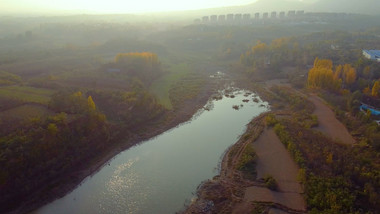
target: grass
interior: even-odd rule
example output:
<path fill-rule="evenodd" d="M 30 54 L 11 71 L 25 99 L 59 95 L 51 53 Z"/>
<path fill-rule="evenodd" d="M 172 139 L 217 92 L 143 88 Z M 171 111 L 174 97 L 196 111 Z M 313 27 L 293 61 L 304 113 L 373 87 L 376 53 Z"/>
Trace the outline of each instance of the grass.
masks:
<path fill-rule="evenodd" d="M 174 84 L 172 86 L 169 91 L 169 95 L 173 108 L 178 108 L 187 101 L 193 99 L 198 96 L 206 82 L 205 78 L 201 75 L 193 72 L 188 74 L 184 77 L 179 80 Z"/>
<path fill-rule="evenodd" d="M 39 88 L 24 86 L 7 86 L 5 87 L 0 87 L 0 98 L 7 98 L 19 100 L 26 102 L 35 103 L 46 104 L 50 101 L 50 96 L 55 92 L 52 90 Z"/>
<path fill-rule="evenodd" d="M 44 118 L 50 115 L 53 115 L 54 113 L 50 111 L 45 107 L 40 105 L 27 104 L 18 107 L 12 108 L 12 109 L 1 112 L 0 113 L 0 117 L 3 118 L 13 119 L 20 120 L 35 118 Z"/>
<path fill-rule="evenodd" d="M 160 104 L 164 105 L 167 109 L 171 109 L 174 107 L 173 106 L 169 97 L 169 92 L 172 85 L 182 78 L 186 76 L 190 71 L 189 65 L 185 64 L 175 64 L 177 65 L 173 65 L 170 69 L 170 72 L 163 76 L 157 80 L 151 85 L 150 90 L 158 99 Z"/>

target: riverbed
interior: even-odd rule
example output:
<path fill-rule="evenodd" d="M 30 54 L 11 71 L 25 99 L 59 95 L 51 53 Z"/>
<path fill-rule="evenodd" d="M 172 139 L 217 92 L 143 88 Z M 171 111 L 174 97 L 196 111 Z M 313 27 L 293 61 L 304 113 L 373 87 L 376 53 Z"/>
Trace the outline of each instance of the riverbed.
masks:
<path fill-rule="evenodd" d="M 264 112 L 269 110 L 268 103 L 264 102 L 255 94 L 251 92 L 230 87 L 220 92 L 216 99 L 209 101 L 205 108 L 197 112 L 190 121 L 182 124 L 158 136 L 131 148 L 119 154 L 106 164 L 95 174 L 87 178 L 75 189 L 64 197 L 56 200 L 34 212 L 39 214 L 90 213 L 174 213 L 180 210 L 194 198 L 197 187 L 201 182 L 211 178 L 218 174 L 220 160 L 227 148 L 231 146 L 245 130 L 245 125 L 253 118 Z"/>

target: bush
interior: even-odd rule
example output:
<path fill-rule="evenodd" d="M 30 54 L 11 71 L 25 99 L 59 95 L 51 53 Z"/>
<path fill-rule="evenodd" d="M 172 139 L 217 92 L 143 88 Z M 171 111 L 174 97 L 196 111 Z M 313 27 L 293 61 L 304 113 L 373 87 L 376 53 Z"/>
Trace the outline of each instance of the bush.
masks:
<path fill-rule="evenodd" d="M 265 121 L 268 126 L 273 126 L 277 124 L 278 122 L 276 119 L 274 114 L 271 113 L 269 114 L 265 117 Z"/>
<path fill-rule="evenodd" d="M 264 178 L 265 183 L 266 187 L 272 190 L 276 191 L 278 186 L 276 180 L 272 177 L 274 176 L 268 175 L 267 174 Z"/>

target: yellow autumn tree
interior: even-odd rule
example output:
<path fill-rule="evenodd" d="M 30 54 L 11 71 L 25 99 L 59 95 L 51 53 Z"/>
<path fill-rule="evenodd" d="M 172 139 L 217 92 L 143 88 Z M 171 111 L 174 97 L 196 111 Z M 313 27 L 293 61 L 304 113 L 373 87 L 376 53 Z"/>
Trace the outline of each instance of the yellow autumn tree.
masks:
<path fill-rule="evenodd" d="M 116 55 L 115 60 L 116 63 L 128 63 L 136 61 L 141 61 L 147 64 L 154 65 L 155 65 L 159 64 L 157 55 L 155 53 L 147 52 L 142 52 L 140 53 L 136 52 L 132 52 L 134 53 L 120 53 Z"/>
<path fill-rule="evenodd" d="M 260 41 L 258 41 L 255 46 L 251 47 L 250 50 L 246 51 L 246 53 L 242 54 L 240 58 L 242 64 L 246 66 L 251 66 L 252 70 L 255 70 L 259 68 L 265 67 L 265 66 L 268 61 L 266 54 L 269 50 L 267 44 Z"/>
<path fill-rule="evenodd" d="M 354 84 L 357 78 L 356 70 L 349 64 L 342 65 L 338 65 L 335 67 L 335 71 L 333 71 L 333 64 L 331 60 L 325 59 L 320 59 L 317 57 L 314 62 L 314 67 L 309 71 L 308 78 L 308 86 L 314 88 L 320 88 L 327 89 L 338 92 L 343 93 L 342 88 L 343 84 L 348 85 Z"/>
<path fill-rule="evenodd" d="M 252 47 L 251 50 L 252 53 L 259 52 L 261 52 L 267 50 L 268 47 L 267 47 L 266 43 L 264 43 L 260 41 L 258 41 L 255 46 Z"/>
<path fill-rule="evenodd" d="M 82 97 L 82 92 L 80 91 L 78 91 L 72 94 L 74 95 L 72 96 L 77 97 Z"/>
<path fill-rule="evenodd" d="M 323 68 L 332 69 L 333 64 L 332 61 L 333 60 L 325 59 L 319 59 L 317 56 L 316 59 L 314 61 L 314 68 Z"/>
<path fill-rule="evenodd" d="M 314 62 L 314 67 L 310 69 L 309 73 L 308 74 L 308 86 L 312 88 L 319 88 L 332 89 L 332 90 L 336 88 L 336 84 L 334 80 L 334 73 L 332 69 L 332 61 L 327 59 L 322 59 L 316 58 Z"/>
<path fill-rule="evenodd" d="M 50 135 L 55 136 L 57 134 L 58 130 L 58 128 L 56 124 L 52 123 L 50 123 L 47 128 L 48 132 Z"/>
<path fill-rule="evenodd" d="M 343 67 L 343 72 L 344 82 L 348 85 L 349 85 L 355 82 L 356 80 L 356 72 L 355 68 L 354 68 L 349 64 L 345 64 Z"/>
<path fill-rule="evenodd" d="M 380 80 L 377 80 L 374 84 L 372 88 L 372 92 L 371 95 L 375 97 L 378 97 L 380 93 Z"/>
<path fill-rule="evenodd" d="M 91 110 L 95 110 L 96 108 L 96 106 L 91 96 L 89 96 L 87 100 L 89 109 Z"/>
<path fill-rule="evenodd" d="M 371 90 L 369 86 L 367 86 L 367 87 L 363 89 L 363 94 L 368 95 L 368 96 L 371 95 Z"/>
<path fill-rule="evenodd" d="M 342 78 L 343 66 L 341 65 L 340 65 L 336 66 L 336 67 L 334 75 L 334 80 L 337 80 Z"/>

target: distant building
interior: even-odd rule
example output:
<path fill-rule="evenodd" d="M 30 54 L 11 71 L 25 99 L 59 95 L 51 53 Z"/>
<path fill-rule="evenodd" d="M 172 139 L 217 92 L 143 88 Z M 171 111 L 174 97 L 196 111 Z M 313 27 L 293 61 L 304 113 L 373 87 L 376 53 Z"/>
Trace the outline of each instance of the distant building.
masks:
<path fill-rule="evenodd" d="M 263 13 L 263 19 L 267 19 L 269 16 L 268 12 L 264 12 L 266 13 Z"/>
<path fill-rule="evenodd" d="M 288 11 L 288 17 L 294 17 L 296 13 L 296 11 L 292 10 L 290 11 Z"/>
<path fill-rule="evenodd" d="M 339 50 L 340 48 L 340 46 L 335 44 L 331 44 L 331 46 L 330 46 L 332 50 Z"/>
<path fill-rule="evenodd" d="M 256 20 L 260 18 L 260 14 L 259 13 L 255 13 L 254 15 L 254 19 L 256 19 Z"/>
<path fill-rule="evenodd" d="M 209 17 L 207 16 L 203 16 L 202 18 L 202 22 L 205 23 L 207 23 L 209 21 Z"/>
<path fill-rule="evenodd" d="M 242 18 L 242 14 L 235 14 L 235 21 L 240 21 Z"/>
<path fill-rule="evenodd" d="M 279 14 L 279 18 L 282 19 L 286 18 L 285 17 L 285 12 L 283 11 L 282 10 Z"/>
<path fill-rule="evenodd" d="M 227 21 L 233 21 L 234 19 L 234 15 L 232 14 L 227 14 Z"/>
<path fill-rule="evenodd" d="M 213 22 L 217 22 L 217 15 L 211 15 L 210 17 L 210 21 Z"/>
<path fill-rule="evenodd" d="M 302 16 L 306 13 L 302 10 L 300 10 L 296 12 L 296 15 L 298 16 Z"/>
<path fill-rule="evenodd" d="M 274 12 L 271 12 L 271 17 L 272 19 L 277 18 L 277 14 L 274 10 Z"/>
<path fill-rule="evenodd" d="M 369 110 L 371 113 L 371 115 L 380 115 L 380 110 L 375 108 L 375 107 L 370 106 L 366 104 L 362 103 L 361 107 L 360 105 L 360 110 L 365 112 Z"/>
<path fill-rule="evenodd" d="M 219 15 L 218 18 L 219 23 L 220 22 L 224 22 L 226 20 L 226 16 L 224 15 Z"/>
<path fill-rule="evenodd" d="M 374 61 L 380 62 L 380 50 L 363 50 L 363 52 L 362 52 L 365 57 L 371 60 L 376 60 Z"/>
<path fill-rule="evenodd" d="M 248 20 L 252 17 L 251 16 L 250 14 L 243 14 L 243 20 Z"/>

